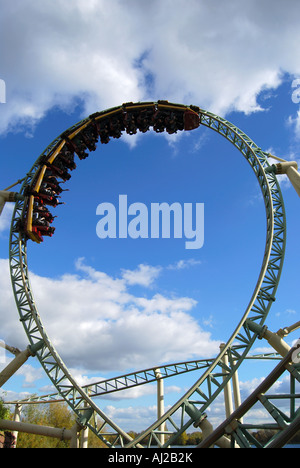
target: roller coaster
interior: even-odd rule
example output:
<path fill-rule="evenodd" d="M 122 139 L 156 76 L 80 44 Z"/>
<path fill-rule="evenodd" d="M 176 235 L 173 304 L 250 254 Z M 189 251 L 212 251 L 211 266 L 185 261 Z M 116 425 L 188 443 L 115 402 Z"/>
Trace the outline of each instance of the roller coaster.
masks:
<path fill-rule="evenodd" d="M 30 345 L 25 351 L 16 353 L 15 361 L 0 374 L 0 387 L 31 355 L 36 357 L 55 388 L 57 393 L 36 398 L 35 401 L 65 401 L 76 415 L 79 427 L 91 430 L 108 447 L 141 448 L 143 440 L 148 437 L 149 445 L 164 448 L 172 447 L 179 435 L 194 426 L 202 430 L 204 439 L 199 448 L 208 446 L 241 447 L 268 447 L 283 446 L 299 428 L 300 422 L 299 395 L 296 390 L 300 380 L 300 371 L 297 346 L 292 350 L 283 339 L 288 333 L 287 329 L 274 333 L 269 331 L 265 323 L 271 307 L 274 302 L 282 271 L 286 244 L 286 219 L 283 199 L 278 180 L 277 174 L 287 174 L 300 196 L 299 174 L 296 163 L 281 160 L 276 164 L 270 164 L 270 158 L 277 159 L 260 148 L 243 132 L 227 120 L 198 107 L 159 101 L 151 102 L 126 103 L 118 107 L 98 112 L 79 122 L 60 135 L 45 149 L 23 180 L 20 192 L 0 191 L 0 202 L 14 201 L 15 205 L 10 232 L 9 259 L 12 287 L 19 315 Z M 76 155 L 79 160 L 87 158 L 90 152 L 95 151 L 99 142 L 105 145 L 112 139 L 118 139 L 125 132 L 129 135 L 151 131 L 171 134 L 181 131 L 193 131 L 202 126 L 215 131 L 233 145 L 246 160 L 254 173 L 263 197 L 266 221 L 266 238 L 261 267 L 254 290 L 247 306 L 234 330 L 215 358 L 152 368 L 83 387 L 78 384 L 61 358 L 46 331 L 35 302 L 28 271 L 27 248 L 29 242 L 42 244 L 45 236 L 52 237 L 55 233 L 53 210 L 59 205 L 62 192 L 61 183 L 70 180 L 72 171 L 77 167 Z M 186 393 L 169 409 L 158 417 L 142 434 L 133 438 L 106 415 L 96 402 L 98 396 L 155 381 L 194 370 L 201 371 L 201 375 Z M 236 378 L 240 365 L 250 357 L 250 351 L 256 340 L 266 338 L 275 351 L 280 362 L 266 380 L 264 386 L 258 387 L 250 403 L 237 403 L 235 412 L 229 411 L 223 424 L 215 430 L 211 427 L 207 416 L 212 406 L 222 392 L 227 399 L 230 385 Z M 274 422 L 267 426 L 276 431 L 272 440 L 263 445 L 255 439 L 252 432 L 255 426 L 244 423 L 242 419 L 258 400 Z M 282 398 L 289 399 L 289 414 L 284 413 L 274 401 L 278 396 L 266 393 L 284 372 L 290 373 L 290 392 Z M 32 399 L 14 404 L 34 403 Z M 292 330 L 299 327 L 299 322 Z"/>

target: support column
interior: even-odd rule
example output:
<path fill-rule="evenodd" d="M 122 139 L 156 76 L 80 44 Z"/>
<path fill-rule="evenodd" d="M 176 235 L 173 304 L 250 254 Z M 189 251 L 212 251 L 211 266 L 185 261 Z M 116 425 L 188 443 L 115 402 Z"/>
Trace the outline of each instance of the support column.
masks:
<path fill-rule="evenodd" d="M 41 426 L 33 424 L 13 421 L 7 420 L 0 420 L 0 425 L 1 429 L 11 431 L 15 431 L 28 433 L 45 436 L 57 438 L 63 440 L 70 440 L 74 438 L 74 432 L 73 428 L 70 430 L 64 428 L 62 429 L 45 426 Z M 77 424 L 76 429 L 77 431 Z"/>
<path fill-rule="evenodd" d="M 18 422 L 16 423 L 20 422 L 21 418 L 22 406 L 20 404 L 16 404 L 15 409 L 13 421 Z M 15 438 L 15 449 L 17 446 L 18 433 L 17 431 L 13 431 L 12 434 Z"/>
<path fill-rule="evenodd" d="M 24 351 L 17 353 L 15 359 L 13 359 L 11 363 L 4 369 L 2 371 L 0 374 L 0 388 L 8 381 L 11 376 L 15 374 L 20 367 L 27 361 L 30 356 L 35 356 L 35 353 L 43 346 L 43 342 L 41 340 L 40 342 L 33 346 L 28 346 Z"/>
<path fill-rule="evenodd" d="M 15 374 L 15 373 L 28 359 L 32 354 L 29 347 L 28 348 L 21 352 L 16 355 L 16 356 L 6 367 L 0 374 L 0 388 L 8 381 L 11 376 Z"/>
<path fill-rule="evenodd" d="M 33 424 L 14 421 L 6 420 L 0 420 L 0 425 L 1 429 L 9 431 L 14 431 L 27 433 L 49 437 L 57 438 L 61 440 L 70 440 L 70 448 L 79 448 L 79 435 L 81 428 L 76 422 L 71 429 L 61 428 L 56 428 L 45 426 L 41 426 Z"/>
<path fill-rule="evenodd" d="M 208 421 L 207 416 L 205 413 L 198 425 L 202 433 L 202 440 L 205 440 L 208 436 L 212 434 L 214 429 L 213 428 L 212 424 Z M 220 448 L 231 448 L 231 442 L 229 438 L 225 436 L 222 436 L 219 440 L 215 442 L 215 444 L 209 447 L 210 448 L 214 448 L 214 445 L 215 445 Z"/>
<path fill-rule="evenodd" d="M 232 377 L 233 391 L 234 397 L 235 409 L 237 409 L 241 404 L 240 386 L 239 385 L 238 371 L 236 370 Z M 243 422 L 243 418 L 241 418 L 240 420 L 241 424 Z"/>
<path fill-rule="evenodd" d="M 89 428 L 88 426 L 84 426 L 81 431 L 80 447 L 83 448 L 88 448 L 88 444 Z M 88 407 L 88 405 L 86 401 L 84 404 L 85 407 Z"/>
<path fill-rule="evenodd" d="M 268 342 L 274 349 L 276 351 L 284 358 L 289 352 L 291 348 L 282 338 L 279 334 L 270 331 L 267 326 L 262 326 L 248 319 L 247 324 L 250 330 L 258 334 L 258 339 L 262 339 L 265 338 Z"/>
<path fill-rule="evenodd" d="M 19 199 L 23 199 L 23 196 L 21 196 L 16 192 L 11 192 L 4 190 L 6 191 L 0 191 L 0 215 L 1 215 L 6 202 L 14 202 Z"/>
<path fill-rule="evenodd" d="M 155 373 L 157 380 L 157 419 L 160 419 L 164 414 L 164 385 L 160 369 L 155 369 Z M 161 433 L 165 431 L 165 423 L 164 423 L 158 428 L 161 432 L 158 436 L 159 439 L 161 444 L 164 444 L 165 440 L 165 434 Z"/>
<path fill-rule="evenodd" d="M 230 381 L 225 385 L 224 389 L 224 393 L 225 407 L 226 418 L 227 418 L 232 414 L 233 410 L 232 391 L 231 387 L 231 383 Z M 229 367 L 228 355 L 225 353 L 222 359 L 222 363 L 223 362 L 225 366 Z M 224 343 L 221 343 L 220 348 L 220 350 L 224 349 L 225 345 Z M 222 373 L 226 374 L 226 370 L 224 368 Z M 223 380 L 225 380 L 226 376 L 224 376 Z"/>
<path fill-rule="evenodd" d="M 74 423 L 76 424 L 71 428 L 70 433 L 71 433 L 70 442 L 70 447 L 71 449 L 75 448 L 79 448 L 79 435 L 82 428 L 78 423 Z"/>

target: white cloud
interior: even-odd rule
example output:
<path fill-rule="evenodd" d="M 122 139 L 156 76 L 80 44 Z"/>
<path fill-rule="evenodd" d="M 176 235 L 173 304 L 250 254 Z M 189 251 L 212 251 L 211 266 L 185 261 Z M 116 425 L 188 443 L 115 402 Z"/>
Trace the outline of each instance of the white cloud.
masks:
<path fill-rule="evenodd" d="M 31 274 L 31 281 L 37 306 L 48 334 L 67 365 L 74 368 L 100 372 L 130 369 L 138 370 L 167 362 L 175 362 L 199 358 L 211 357 L 218 352 L 218 342 L 212 339 L 210 333 L 201 329 L 197 321 L 192 315 L 197 304 L 191 297 L 168 297 L 151 291 L 149 297 L 135 296 L 130 292 L 128 284 L 123 277 L 113 278 L 84 264 L 82 259 L 77 262 L 78 274 L 74 275 L 67 274 L 59 278 L 53 279 Z M 2 340 L 24 349 L 24 332 L 18 320 L 10 285 L 7 260 L 0 260 L 0 269 L 2 280 L 0 287 L 1 306 L 0 311 Z"/>
<path fill-rule="evenodd" d="M 286 314 L 291 315 L 295 315 L 298 313 L 293 309 L 288 309 L 284 312 L 286 312 Z"/>
<path fill-rule="evenodd" d="M 287 122 L 290 127 L 294 130 L 296 137 L 298 143 L 299 143 L 300 135 L 300 112 L 299 108 L 298 108 L 295 114 L 296 115 L 293 115 L 289 116 Z"/>
<path fill-rule="evenodd" d="M 179 270 L 184 269 L 201 264 L 202 262 L 199 260 L 190 259 L 186 260 L 180 260 L 173 264 L 169 265 L 168 269 L 169 268 L 171 270 Z"/>
<path fill-rule="evenodd" d="M 156 406 L 146 407 L 135 407 L 131 406 L 127 408 L 118 408 L 112 405 L 108 405 L 108 406 L 104 408 L 105 414 L 122 427 L 125 426 L 126 430 L 130 430 L 141 431 L 146 429 L 151 423 L 157 419 L 157 410 Z"/>
<path fill-rule="evenodd" d="M 22 387 L 25 388 L 31 388 L 36 385 L 38 381 L 44 377 L 44 372 L 42 368 L 35 368 L 31 365 L 29 364 L 25 364 L 18 370 L 17 375 L 25 377 L 24 378 Z"/>
<path fill-rule="evenodd" d="M 31 396 L 31 393 L 29 392 L 18 392 L 11 390 L 6 390 L 4 391 L 0 391 L 0 398 L 4 401 L 13 401 L 25 399 Z M 11 408 L 12 412 L 14 409 Z"/>
<path fill-rule="evenodd" d="M 10 228 L 11 220 L 14 207 L 15 206 L 11 203 L 6 203 L 3 210 L 1 215 L 0 216 L 0 234 L 4 233 L 6 231 Z"/>
<path fill-rule="evenodd" d="M 161 267 L 155 267 L 148 265 L 140 264 L 136 270 L 122 270 L 122 277 L 128 285 L 139 285 L 147 287 L 151 286 L 155 280 L 159 275 L 161 271 Z"/>
<path fill-rule="evenodd" d="M 155 284 L 155 280 L 159 277 L 163 270 L 162 266 L 153 266 L 144 264 L 140 264 L 135 270 L 128 270 L 122 269 L 121 272 L 122 278 L 127 285 L 139 285 L 145 287 L 151 287 Z M 201 264 L 201 261 L 196 260 L 192 259 L 186 260 L 180 260 L 166 267 L 167 269 L 172 270 L 179 270 L 186 269 L 193 266 Z"/>
<path fill-rule="evenodd" d="M 224 8 L 210 2 L 190 0 L 188 6 L 184 0 L 154 0 L 150 3 L 135 0 L 107 2 L 103 0 L 75 0 L 71 2 L 56 0 L 54 8 L 52 0 L 46 0 L 38 3 L 32 0 L 17 0 L 12 3 L 1 0 L 0 36 L 1 50 L 1 78 L 6 82 L 7 102 L 1 108 L 0 131 L 4 132 L 12 125 L 19 127 L 25 124 L 30 128 L 55 105 L 69 111 L 80 99 L 85 114 L 130 101 L 149 99 L 166 99 L 177 102 L 192 103 L 221 114 L 233 109 L 248 112 L 261 110 L 256 97 L 263 90 L 272 90 L 281 83 L 284 72 L 295 76 L 300 74 L 300 58 L 297 52 L 300 36 L 298 20 L 300 5 L 293 0 L 287 0 L 283 9 L 280 0 L 268 0 L 264 2 L 233 0 Z"/>

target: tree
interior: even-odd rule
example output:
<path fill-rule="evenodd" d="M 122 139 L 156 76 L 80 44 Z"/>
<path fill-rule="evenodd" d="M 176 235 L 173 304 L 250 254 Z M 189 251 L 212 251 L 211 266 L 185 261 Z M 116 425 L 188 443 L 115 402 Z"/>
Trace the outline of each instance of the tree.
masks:
<path fill-rule="evenodd" d="M 6 407 L 5 406 L 4 402 L 0 397 L 0 419 L 9 419 L 10 417 L 10 412 L 8 408 Z"/>
<path fill-rule="evenodd" d="M 176 445 L 182 445 L 182 446 L 186 445 L 188 437 L 185 431 L 179 435 L 176 439 L 174 443 Z"/>
<path fill-rule="evenodd" d="M 27 405 L 23 414 L 22 419 L 23 422 L 44 426 L 49 426 L 51 427 L 71 429 L 75 422 L 75 418 L 64 403 L 54 403 L 56 404 L 31 405 Z M 54 438 L 24 433 L 19 433 L 17 447 L 20 448 L 67 448 L 71 445 L 69 441 L 62 441 L 56 438 Z"/>
<path fill-rule="evenodd" d="M 15 437 L 13 437 L 11 432 L 7 431 L 1 431 L 1 425 L 0 428 L 0 448 L 11 448 L 11 446 L 15 444 Z M 0 419 L 11 419 L 11 414 L 9 410 L 5 405 L 2 399 L 0 399 Z"/>
<path fill-rule="evenodd" d="M 202 440 L 202 432 L 198 431 L 188 434 L 186 445 L 198 445 Z"/>

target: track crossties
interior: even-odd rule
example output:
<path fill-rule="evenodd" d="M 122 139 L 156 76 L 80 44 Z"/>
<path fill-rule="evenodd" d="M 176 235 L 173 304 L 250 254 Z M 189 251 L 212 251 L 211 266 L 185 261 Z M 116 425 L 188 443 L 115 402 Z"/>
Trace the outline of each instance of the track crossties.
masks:
<path fill-rule="evenodd" d="M 32 349 L 38 349 L 36 356 L 59 394 L 69 405 L 83 425 L 88 425 L 107 446 L 116 446 L 140 448 L 144 438 L 149 436 L 149 445 L 153 440 L 162 448 L 160 440 L 162 421 L 169 427 L 168 447 L 177 442 L 178 436 L 193 424 L 197 424 L 230 381 L 246 357 L 258 336 L 253 325 L 263 326 L 275 299 L 283 265 L 286 241 L 286 222 L 284 204 L 279 184 L 274 172 L 269 170 L 268 154 L 260 148 L 245 133 L 223 118 L 197 107 L 170 103 L 166 101 L 129 103 L 92 115 L 73 126 L 56 138 L 44 151 L 27 174 L 15 205 L 10 232 L 9 259 L 13 291 L 19 315 Z M 233 145 L 247 161 L 254 173 L 264 200 L 266 223 L 266 236 L 263 260 L 254 291 L 233 332 L 220 352 L 186 393 L 160 418 L 155 421 L 144 432 L 133 439 L 99 408 L 94 400 L 75 380 L 59 355 L 46 331 L 35 303 L 29 277 L 27 250 L 27 241 L 31 240 L 40 244 L 45 236 L 51 236 L 55 233 L 53 210 L 59 203 L 63 192 L 61 185 L 69 180 L 76 167 L 76 159 L 86 159 L 90 151 L 94 151 L 99 143 L 106 144 L 113 138 L 120 138 L 123 132 L 130 134 L 149 131 L 173 133 L 196 128 L 201 126 L 215 131 Z M 113 442 L 108 441 L 103 431 L 104 425 L 116 436 Z M 222 360 L 228 354 L 228 365 Z"/>

